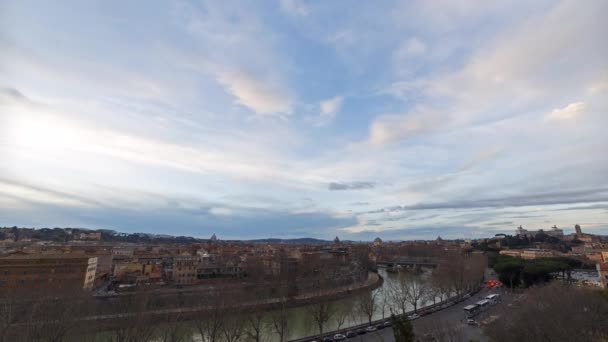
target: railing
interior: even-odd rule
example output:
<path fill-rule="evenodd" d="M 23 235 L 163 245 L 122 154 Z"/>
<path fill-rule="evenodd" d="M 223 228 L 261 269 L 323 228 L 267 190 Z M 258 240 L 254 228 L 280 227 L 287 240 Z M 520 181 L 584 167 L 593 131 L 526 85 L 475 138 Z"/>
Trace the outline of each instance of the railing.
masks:
<path fill-rule="evenodd" d="M 451 303 L 449 306 L 455 305 L 469 298 L 481 290 L 481 286 L 461 296 L 457 295 L 434 304 L 429 305 L 416 309 L 416 312 L 413 310 L 395 316 L 399 317 L 406 316 L 419 312 L 428 310 L 440 307 L 446 304 Z M 375 320 L 370 323 L 364 323 L 337 330 L 325 332 L 323 333 L 323 337 L 328 336 L 332 338 L 336 334 L 346 334 L 347 331 L 354 331 L 365 328 L 371 325 L 375 326 L 380 323 L 390 320 L 390 315 L 389 317 Z M 319 341 L 319 334 L 316 334 L 288 341 L 291 342 L 298 342 L 317 341 L 322 342 L 322 340 Z"/>

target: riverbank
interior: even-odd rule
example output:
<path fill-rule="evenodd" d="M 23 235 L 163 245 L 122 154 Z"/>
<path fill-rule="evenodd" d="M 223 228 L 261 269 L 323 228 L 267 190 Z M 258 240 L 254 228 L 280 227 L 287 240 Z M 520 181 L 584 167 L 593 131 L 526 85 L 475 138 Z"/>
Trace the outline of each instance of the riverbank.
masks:
<path fill-rule="evenodd" d="M 77 334 L 89 334 L 106 331 L 106 332 L 121 328 L 129 321 L 135 319 L 142 319 L 152 324 L 159 323 L 159 324 L 173 322 L 193 320 L 208 311 L 218 309 L 211 306 L 192 306 L 190 307 L 180 307 L 139 312 L 131 312 L 83 317 L 76 320 L 80 322 Z M 279 298 L 275 298 L 249 302 L 242 302 L 237 306 L 225 307 L 221 310 L 235 313 L 244 312 L 272 311 L 283 305 L 290 309 L 330 300 L 334 301 L 349 297 L 359 292 L 375 290 L 383 284 L 383 278 L 375 272 L 369 272 L 368 277 L 365 281 L 345 286 L 330 289 L 319 292 L 302 294 L 290 298 L 284 303 Z"/>

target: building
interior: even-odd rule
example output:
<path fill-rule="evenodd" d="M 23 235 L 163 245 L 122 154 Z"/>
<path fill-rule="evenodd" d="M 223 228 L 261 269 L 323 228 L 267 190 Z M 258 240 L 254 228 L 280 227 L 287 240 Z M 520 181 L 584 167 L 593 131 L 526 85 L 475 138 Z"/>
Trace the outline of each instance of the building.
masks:
<path fill-rule="evenodd" d="M 514 250 L 502 250 L 498 253 L 501 255 L 506 255 L 520 258 L 525 259 L 529 259 L 548 258 L 554 256 L 554 252 L 550 250 L 544 249 L 540 249 L 532 248 L 534 249 Z"/>
<path fill-rule="evenodd" d="M 82 232 L 75 236 L 75 239 L 78 240 L 101 241 L 101 233 L 99 232 Z"/>
<path fill-rule="evenodd" d="M 607 289 L 608 289 L 608 262 L 604 262 L 596 264 L 596 268 L 598 272 L 600 280 L 601 286 L 602 288 Z"/>
<path fill-rule="evenodd" d="M 582 230 L 580 226 L 581 225 L 576 224 L 575 227 L 575 231 L 577 235 L 578 235 L 582 234 Z"/>
<path fill-rule="evenodd" d="M 0 288 L 41 289 L 46 289 L 66 291 L 82 289 L 91 289 L 94 284 L 97 265 L 97 258 L 82 255 L 62 254 L 15 254 L 6 257 L 0 258 Z"/>
<path fill-rule="evenodd" d="M 545 230 L 529 230 L 525 229 L 521 226 L 520 226 L 516 229 L 515 234 L 519 237 L 525 237 L 532 238 L 536 236 L 538 234 L 542 232 L 549 236 L 555 237 L 558 238 L 562 238 L 564 235 L 563 230 L 558 228 L 555 226 L 552 227 L 551 230 L 543 231 Z"/>
<path fill-rule="evenodd" d="M 184 285 L 193 284 L 197 282 L 197 270 L 199 265 L 200 259 L 198 256 L 175 256 L 173 260 L 172 279 L 175 284 L 180 285 Z"/>
<path fill-rule="evenodd" d="M 521 257 L 522 251 L 520 250 L 502 250 L 498 253 L 501 255 L 505 255 L 515 257 Z"/>
<path fill-rule="evenodd" d="M 554 256 L 554 252 L 552 250 L 542 249 L 525 249 L 521 254 L 521 258 L 526 259 L 534 259 L 545 258 L 549 258 Z"/>

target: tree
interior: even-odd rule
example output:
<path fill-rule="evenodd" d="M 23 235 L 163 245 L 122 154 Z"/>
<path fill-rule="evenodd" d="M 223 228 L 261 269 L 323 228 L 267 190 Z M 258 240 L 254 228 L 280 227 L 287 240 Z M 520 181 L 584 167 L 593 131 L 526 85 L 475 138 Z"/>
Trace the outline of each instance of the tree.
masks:
<path fill-rule="evenodd" d="M 279 338 L 279 342 L 285 342 L 288 335 L 289 327 L 288 322 L 288 304 L 289 298 L 288 294 L 289 292 L 287 280 L 277 275 L 273 280 L 276 294 L 275 309 L 270 314 L 271 330 L 277 334 Z"/>
<path fill-rule="evenodd" d="M 395 339 L 396 342 L 415 342 L 415 337 L 412 325 L 410 321 L 404 316 L 399 316 L 391 315 L 392 326 L 393 330 Z"/>
<path fill-rule="evenodd" d="M 208 292 L 199 296 L 199 311 L 194 320 L 195 326 L 204 341 L 213 342 L 219 341 L 221 337 L 224 320 L 226 316 L 227 304 L 227 299 L 230 295 L 222 290 L 216 288 Z"/>
<path fill-rule="evenodd" d="M 552 283 L 548 285 L 531 288 L 523 294 L 521 300 L 516 301 L 509 307 L 502 305 L 497 307 L 498 313 L 502 318 L 493 321 L 484 328 L 484 333 L 493 341 L 499 342 L 516 341 L 524 342 L 531 341 L 608 341 L 608 300 L 600 297 L 595 290 L 574 287 L 557 283 Z"/>
<path fill-rule="evenodd" d="M 372 323 L 373 316 L 377 309 L 377 300 L 378 292 L 363 292 L 356 298 L 355 311 L 361 314 L 362 316 L 367 318 L 368 324 Z"/>
<path fill-rule="evenodd" d="M 235 314 L 227 315 L 224 319 L 222 323 L 221 330 L 226 342 L 236 342 L 242 337 L 244 330 L 245 324 L 243 318 Z"/>
<path fill-rule="evenodd" d="M 399 274 L 396 287 L 394 290 L 394 295 L 402 310 L 402 314 L 406 312 L 406 304 L 411 305 L 416 313 L 418 305 L 425 295 L 426 283 L 420 276 L 403 272 Z"/>
<path fill-rule="evenodd" d="M 523 265 L 522 260 L 510 257 L 512 258 L 499 258 L 499 262 L 494 266 L 494 270 L 498 273 L 499 279 L 502 283 L 506 284 L 510 288 L 519 285 L 521 272 L 523 271 Z"/>
<path fill-rule="evenodd" d="M 383 320 L 385 317 L 386 312 L 389 307 L 389 303 L 388 292 L 385 287 L 381 287 L 376 290 L 378 302 L 378 309 L 381 313 L 382 317 Z"/>
<path fill-rule="evenodd" d="M 131 295 L 125 296 L 116 300 L 114 304 L 113 312 L 123 315 L 120 320 L 120 326 L 114 330 L 115 335 L 113 339 L 117 342 L 142 342 L 149 341 L 154 334 L 154 326 L 151 322 L 149 317 L 146 313 L 150 308 L 150 298 L 149 293 L 141 291 Z"/>
<path fill-rule="evenodd" d="M 313 304 L 308 305 L 306 308 L 307 315 L 309 316 L 318 329 L 319 336 L 322 340 L 325 326 L 329 321 L 335 312 L 335 307 L 331 302 L 323 300 Z"/>

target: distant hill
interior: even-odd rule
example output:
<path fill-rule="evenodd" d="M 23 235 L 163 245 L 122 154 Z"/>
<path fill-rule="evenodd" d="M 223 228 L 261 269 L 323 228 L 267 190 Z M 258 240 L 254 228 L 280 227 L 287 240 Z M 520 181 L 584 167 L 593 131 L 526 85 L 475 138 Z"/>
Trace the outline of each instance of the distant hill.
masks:
<path fill-rule="evenodd" d="M 331 241 L 312 238 L 301 238 L 285 239 L 269 238 L 267 239 L 261 239 L 247 240 L 248 242 L 259 243 L 273 243 L 294 244 L 326 244 L 331 242 Z"/>
<path fill-rule="evenodd" d="M 94 230 L 83 228 L 29 228 L 7 227 L 0 227 L 0 240 L 7 238 L 18 240 L 31 239 L 47 241 L 65 242 L 77 239 L 80 233 L 86 233 L 97 232 L 101 233 L 100 240 L 107 242 L 151 243 L 170 243 L 185 244 L 211 242 L 213 239 L 196 238 L 187 236 L 175 236 L 164 234 L 134 233 L 121 233 L 113 230 L 103 229 Z M 300 244 L 324 244 L 331 243 L 331 241 L 312 238 L 300 238 L 286 239 L 268 238 L 266 239 L 242 240 L 217 240 L 217 242 L 232 242 L 265 243 Z"/>

